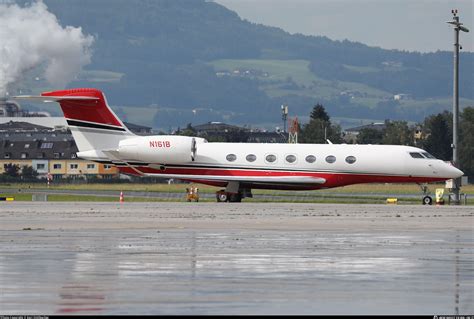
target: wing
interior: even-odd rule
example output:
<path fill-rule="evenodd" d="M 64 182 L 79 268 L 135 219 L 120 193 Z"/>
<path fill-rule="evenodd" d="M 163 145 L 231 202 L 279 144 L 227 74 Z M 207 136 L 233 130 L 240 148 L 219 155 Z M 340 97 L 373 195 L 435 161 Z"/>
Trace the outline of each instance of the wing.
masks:
<path fill-rule="evenodd" d="M 221 181 L 228 182 L 233 181 L 237 182 L 260 183 L 295 184 L 324 184 L 326 181 L 326 179 L 318 177 L 306 176 L 242 176 L 229 176 L 207 175 L 179 174 L 167 174 L 159 173 L 155 176 L 166 178 L 187 179 L 191 179 L 207 181 Z"/>

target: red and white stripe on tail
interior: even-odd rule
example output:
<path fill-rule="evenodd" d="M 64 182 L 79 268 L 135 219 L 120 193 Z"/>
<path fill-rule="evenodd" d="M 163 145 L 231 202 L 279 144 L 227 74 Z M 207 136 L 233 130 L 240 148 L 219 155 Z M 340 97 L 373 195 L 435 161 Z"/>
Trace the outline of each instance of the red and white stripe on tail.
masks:
<path fill-rule="evenodd" d="M 44 92 L 39 96 L 22 96 L 17 98 L 40 100 L 48 102 L 58 102 L 60 105 L 79 150 L 78 156 L 93 160 L 108 160 L 107 156 L 101 151 L 117 149 L 120 141 L 134 136 L 117 116 L 108 105 L 104 94 L 99 90 L 91 88 L 78 88 L 49 92 Z"/>

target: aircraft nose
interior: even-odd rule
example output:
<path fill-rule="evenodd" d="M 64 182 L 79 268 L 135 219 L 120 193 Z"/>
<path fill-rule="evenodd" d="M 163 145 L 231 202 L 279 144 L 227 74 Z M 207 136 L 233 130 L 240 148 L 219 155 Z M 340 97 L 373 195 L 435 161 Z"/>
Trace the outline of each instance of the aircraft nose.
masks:
<path fill-rule="evenodd" d="M 454 166 L 450 164 L 447 164 L 448 168 L 447 167 L 447 172 L 449 176 L 447 177 L 454 178 L 452 179 L 458 178 L 464 175 L 464 173 L 460 170 Z"/>

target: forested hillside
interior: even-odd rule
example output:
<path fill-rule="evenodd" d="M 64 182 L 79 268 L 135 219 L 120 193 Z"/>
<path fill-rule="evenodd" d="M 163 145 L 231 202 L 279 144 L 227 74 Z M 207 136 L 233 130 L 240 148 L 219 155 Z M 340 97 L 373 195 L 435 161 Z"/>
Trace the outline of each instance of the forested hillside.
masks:
<path fill-rule="evenodd" d="M 70 86 L 97 87 L 105 91 L 110 103 L 115 106 L 120 114 L 129 120 L 156 127 L 168 127 L 217 120 L 239 124 L 280 123 L 280 104 L 288 104 L 292 115 L 306 116 L 314 104 L 323 102 L 331 116 L 338 118 L 422 120 L 425 116 L 451 108 L 452 80 L 452 53 L 440 52 L 424 54 L 380 49 L 349 41 L 333 41 L 325 37 L 292 35 L 280 29 L 259 25 L 240 19 L 237 14 L 216 3 L 200 0 L 44 0 L 50 11 L 57 16 L 62 25 L 82 26 L 84 32 L 95 36 L 92 62 Z M 474 95 L 473 73 L 474 69 L 474 53 L 462 53 L 461 58 L 461 106 L 473 105 Z M 402 94 L 399 100 L 394 99 L 395 94 Z"/>

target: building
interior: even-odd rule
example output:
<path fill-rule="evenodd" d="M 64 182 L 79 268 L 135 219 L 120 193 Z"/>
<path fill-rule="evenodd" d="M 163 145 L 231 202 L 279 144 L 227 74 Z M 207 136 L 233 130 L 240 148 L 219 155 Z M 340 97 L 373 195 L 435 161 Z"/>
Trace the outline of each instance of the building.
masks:
<path fill-rule="evenodd" d="M 400 93 L 395 95 L 394 94 L 393 99 L 397 101 L 404 100 L 410 100 L 412 98 L 411 94 L 408 94 Z"/>
<path fill-rule="evenodd" d="M 6 123 L 0 124 L 0 174 L 4 173 L 7 165 L 10 164 L 18 165 L 20 168 L 24 166 L 30 166 L 39 173 L 38 177 L 47 177 L 49 173 L 53 179 L 72 178 L 102 178 L 107 179 L 120 176 L 117 168 L 111 165 L 107 165 L 84 160 L 77 158 L 77 147 L 70 131 L 64 128 L 58 130 L 48 127 L 33 124 L 26 122 L 15 122 L 11 121 Z"/>

